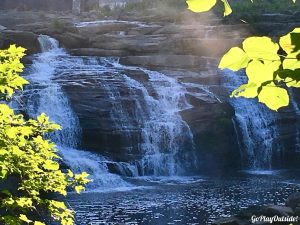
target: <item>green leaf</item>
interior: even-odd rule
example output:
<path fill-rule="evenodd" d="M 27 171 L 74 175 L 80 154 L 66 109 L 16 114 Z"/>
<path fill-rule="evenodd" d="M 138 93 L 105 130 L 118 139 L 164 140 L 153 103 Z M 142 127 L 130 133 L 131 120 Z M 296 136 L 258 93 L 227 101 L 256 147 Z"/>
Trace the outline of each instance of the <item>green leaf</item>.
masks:
<path fill-rule="evenodd" d="M 256 85 L 258 84 L 252 83 L 249 83 L 242 85 L 237 89 L 232 92 L 231 97 L 238 97 L 253 98 L 257 97 L 258 93 L 258 88 L 260 87 Z"/>
<path fill-rule="evenodd" d="M 257 84 L 259 86 L 264 83 L 267 82 L 273 81 L 274 79 L 274 72 L 279 69 L 280 62 L 269 62 L 265 63 L 265 64 L 260 61 L 256 60 L 254 60 L 249 63 L 247 68 L 246 69 L 246 73 L 249 79 L 249 82 Z"/>
<path fill-rule="evenodd" d="M 283 62 L 283 68 L 285 69 L 294 70 L 300 68 L 300 28 L 296 28 L 291 32 L 284 36 L 280 38 L 280 45 L 283 50 L 287 53 L 287 55 Z"/>
<path fill-rule="evenodd" d="M 72 171 L 68 169 L 67 172 L 68 172 L 67 175 L 71 178 L 72 178 L 74 177 L 74 173 Z"/>
<path fill-rule="evenodd" d="M 262 89 L 259 94 L 258 96 L 259 102 L 263 103 L 268 107 L 273 110 L 277 111 L 279 108 L 290 105 L 289 104 L 289 96 L 286 90 L 282 88 L 278 87 L 273 83 L 262 87 Z"/>
<path fill-rule="evenodd" d="M 33 203 L 31 198 L 20 198 L 16 200 L 16 202 L 19 206 L 23 208 L 26 207 L 30 207 L 28 208 L 32 207 Z"/>
<path fill-rule="evenodd" d="M 60 209 L 67 209 L 67 208 L 64 202 L 60 201 L 52 200 L 49 201 L 52 208 L 53 207 Z"/>
<path fill-rule="evenodd" d="M 77 186 L 75 186 L 75 189 L 76 193 L 80 194 L 84 189 L 85 191 L 85 188 L 81 185 Z"/>
<path fill-rule="evenodd" d="M 194 12 L 203 12 L 208 11 L 216 4 L 217 0 L 187 0 L 188 8 L 189 9 Z"/>
<path fill-rule="evenodd" d="M 241 48 L 237 47 L 233 47 L 223 56 L 220 62 L 219 67 L 220 69 L 224 69 L 227 68 L 232 70 L 233 71 L 237 71 L 247 66 L 250 60 L 250 59 L 247 55 Z"/>
<path fill-rule="evenodd" d="M 15 156 L 20 156 L 24 154 L 25 154 L 25 152 L 21 150 L 20 150 L 18 146 L 12 146 L 11 150 L 12 148 L 12 154 L 17 155 Z"/>
<path fill-rule="evenodd" d="M 279 76 L 278 80 L 283 81 L 286 83 L 287 87 L 293 87 L 300 88 L 300 67 L 299 69 L 291 70 L 286 70 L 288 69 L 281 70 L 278 72 L 278 76 Z"/>
<path fill-rule="evenodd" d="M 47 117 L 45 113 L 43 113 L 37 117 L 37 121 L 42 124 L 47 123 L 49 122 L 49 118 Z"/>
<path fill-rule="evenodd" d="M 20 214 L 19 219 L 27 223 L 33 222 L 32 221 L 28 219 L 26 215 L 22 214 Z"/>
<path fill-rule="evenodd" d="M 34 224 L 35 225 L 47 225 L 44 223 L 39 221 L 35 221 Z"/>
<path fill-rule="evenodd" d="M 300 88 L 300 81 L 294 80 L 291 78 L 287 78 L 286 77 L 285 82 L 287 86 L 287 87 L 291 87 Z"/>
<path fill-rule="evenodd" d="M 18 132 L 18 129 L 15 127 L 8 127 L 5 131 L 6 135 L 10 138 L 12 139 L 15 138 Z"/>
<path fill-rule="evenodd" d="M 59 169 L 59 165 L 58 163 L 51 160 L 46 160 L 43 166 L 46 170 L 49 170 L 54 171 Z"/>
<path fill-rule="evenodd" d="M 2 166 L 1 168 L 0 166 L 0 179 L 4 179 L 7 175 L 8 171 L 7 168 L 6 168 Z"/>
<path fill-rule="evenodd" d="M 254 59 L 261 60 L 276 61 L 280 61 L 280 58 L 277 53 L 279 49 L 279 45 L 278 44 L 273 42 L 269 37 L 251 37 L 244 40 L 243 44 L 243 48 L 249 58 Z"/>
<path fill-rule="evenodd" d="M 291 53 L 286 56 L 286 59 L 283 60 L 283 69 L 294 70 L 298 69 L 299 67 L 300 69 L 300 60 L 298 59 L 300 51 L 299 50 L 299 54 L 298 52 L 294 53 Z"/>
<path fill-rule="evenodd" d="M 224 4 L 224 16 L 227 16 L 232 13 L 232 10 L 227 0 L 221 0 Z"/>
<path fill-rule="evenodd" d="M 292 53 L 298 52 L 300 49 L 300 28 L 295 28 L 294 30 L 286 35 L 281 37 L 279 42 L 281 47 L 288 55 Z"/>

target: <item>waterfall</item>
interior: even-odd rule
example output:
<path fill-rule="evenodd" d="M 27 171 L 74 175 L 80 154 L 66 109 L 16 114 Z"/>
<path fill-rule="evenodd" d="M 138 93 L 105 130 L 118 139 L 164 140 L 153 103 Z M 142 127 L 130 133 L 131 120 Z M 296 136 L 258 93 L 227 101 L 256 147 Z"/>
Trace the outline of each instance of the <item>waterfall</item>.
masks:
<path fill-rule="evenodd" d="M 41 49 L 43 53 L 50 52 L 56 52 L 60 55 L 63 54 L 63 50 L 59 48 L 59 42 L 57 40 L 46 35 L 39 35 L 38 39 L 40 46 Z M 61 53 L 58 53 L 59 52 Z"/>
<path fill-rule="evenodd" d="M 52 140 L 60 146 L 66 146 L 76 148 L 79 143 L 80 137 L 80 128 L 78 119 L 71 109 L 68 100 L 62 91 L 61 86 L 52 80 L 55 72 L 56 61 L 67 54 L 61 49 L 60 50 L 58 41 L 42 34 L 38 39 L 43 53 L 39 55 L 37 59 L 33 63 L 30 69 L 28 79 L 32 86 L 24 93 L 32 95 L 30 98 L 27 98 L 27 112 L 30 116 L 35 117 L 44 112 L 49 116 L 51 120 L 61 125 L 63 129 L 50 135 Z"/>
<path fill-rule="evenodd" d="M 39 35 L 39 41 L 43 52 L 35 57 L 32 65 L 26 72 L 30 85 L 24 92 L 24 99 L 26 99 L 26 111 L 29 116 L 34 117 L 44 112 L 55 122 L 62 126 L 62 130 L 54 133 L 49 137 L 57 144 L 64 162 L 69 167 L 76 172 L 87 171 L 94 181 L 89 187 L 94 190 L 128 187 L 132 186 L 115 173 L 125 176 L 136 176 L 145 175 L 164 176 L 183 175 L 196 167 L 196 160 L 194 156 L 194 149 L 193 136 L 188 126 L 181 117 L 179 112 L 190 107 L 185 98 L 186 90 L 174 79 L 157 72 L 151 71 L 141 68 L 123 66 L 114 59 L 95 57 L 77 57 L 68 55 L 63 49 L 59 48 L 59 43 L 54 39 L 45 35 Z M 115 161 L 109 156 L 104 156 L 79 149 L 81 137 L 81 130 L 78 118 L 71 108 L 69 101 L 60 84 L 59 80 L 68 77 L 82 75 L 96 77 L 100 87 L 104 90 L 105 100 L 111 100 L 112 104 L 109 115 L 114 124 L 115 132 L 119 133 L 127 144 L 126 152 L 131 155 L 135 145 L 140 157 L 126 162 Z M 147 86 L 129 76 L 128 71 L 134 72 L 138 71 L 149 77 L 149 85 Z M 125 97 L 121 90 L 127 89 Z M 128 108 L 128 101 L 132 104 Z"/>
<path fill-rule="evenodd" d="M 61 131 L 57 131 L 50 135 L 50 138 L 56 143 L 60 153 L 66 165 L 71 168 L 74 172 L 79 173 L 86 170 L 90 175 L 93 182 L 89 186 L 90 189 L 99 190 L 114 188 L 130 187 L 131 185 L 124 181 L 120 176 L 109 173 L 107 163 L 109 160 L 98 155 L 75 149 L 79 145 L 81 132 L 78 118 L 74 113 L 71 108 L 67 98 L 63 92 L 61 86 L 53 80 L 55 78 L 56 70 L 61 59 L 67 56 L 67 54 L 64 50 L 59 48 L 58 42 L 54 39 L 44 35 L 38 37 L 43 52 L 37 56 L 27 73 L 28 74 L 27 78 L 30 82 L 30 86 L 24 93 L 26 99 L 26 109 L 28 116 L 35 117 L 44 111 L 51 121 L 53 121 L 61 125 L 62 129 Z"/>
<path fill-rule="evenodd" d="M 141 132 L 141 139 L 139 145 L 139 150 L 143 155 L 142 159 L 138 162 L 139 169 L 142 175 L 183 175 L 187 169 L 195 168 L 196 164 L 194 152 L 193 140 L 193 136 L 188 125 L 182 119 L 179 112 L 183 110 L 191 107 L 187 102 L 185 97 L 186 91 L 175 79 L 166 76 L 160 73 L 139 68 L 120 65 L 116 62 L 112 62 L 113 66 L 120 69 L 135 70 L 139 70 L 148 75 L 151 84 L 157 96 L 155 97 L 151 96 L 145 86 L 137 81 L 123 74 L 122 77 L 124 83 L 130 90 L 130 96 L 135 101 L 133 117 L 139 121 Z M 129 126 L 134 126 L 132 121 L 125 119 L 130 117 L 125 110 L 126 106 L 122 105 L 120 91 L 111 86 L 111 82 L 106 82 L 100 82 L 105 85 L 107 91 L 119 103 L 113 106 L 112 115 L 119 128 L 125 133 Z M 127 121 L 125 124 L 119 121 Z M 117 118 L 121 116 L 126 118 Z"/>
<path fill-rule="evenodd" d="M 142 131 L 142 136 L 144 140 L 144 144 L 141 148 L 145 155 L 142 161 L 142 168 L 153 170 L 154 175 L 164 174 L 173 175 L 183 174 L 187 166 L 186 163 L 188 162 L 194 165 L 192 161 L 186 159 L 180 160 L 180 156 L 182 157 L 184 153 L 183 149 L 187 151 L 186 147 L 187 145 L 190 151 L 193 147 L 193 137 L 188 125 L 181 119 L 179 112 L 190 107 L 187 103 L 185 97 L 185 90 L 173 79 L 156 72 L 144 70 L 149 76 L 151 82 L 158 95 L 158 100 L 151 99 L 152 103 L 151 108 L 148 109 L 149 115 L 148 121 Z M 143 96 L 147 97 L 147 93 Z"/>
<path fill-rule="evenodd" d="M 183 175 L 196 168 L 196 159 L 194 155 L 194 149 L 193 136 L 188 125 L 182 119 L 179 112 L 190 107 L 185 98 L 186 90 L 174 79 L 157 72 L 146 70 L 142 68 L 125 66 L 120 64 L 115 59 L 88 57 L 90 58 L 74 57 L 67 63 L 72 66 L 63 72 L 67 74 L 81 74 L 83 70 L 90 78 L 97 79 L 97 82 L 103 91 L 103 100 L 109 101 L 111 106 L 108 110 L 113 129 L 112 133 L 120 135 L 123 149 L 129 154 L 137 154 L 142 157 L 131 162 L 131 166 L 136 169 L 130 169 L 130 175 L 134 174 L 145 175 L 163 176 Z M 147 80 L 148 87 L 141 82 L 131 78 L 129 74 L 138 72 L 144 74 Z"/>
<path fill-rule="evenodd" d="M 295 142 L 295 150 L 296 152 L 300 152 L 300 127 L 299 123 L 300 115 L 300 110 L 297 101 L 295 100 L 295 96 L 293 91 L 291 90 L 293 89 L 289 89 L 289 91 L 290 101 L 296 115 L 297 122 L 295 124 L 296 129 Z"/>
<path fill-rule="evenodd" d="M 279 141 L 279 134 L 277 124 L 276 126 L 277 115 L 262 104 L 258 103 L 256 99 L 246 99 L 241 97 L 239 98 L 230 99 L 230 104 L 234 107 L 235 113 L 235 126 L 237 134 L 240 140 L 239 142 L 240 150 L 244 166 L 244 169 L 259 170 L 265 170 L 272 169 L 272 157 L 281 152 L 281 147 Z M 246 82 L 246 76 L 243 74 L 237 74 L 231 71 L 227 70 L 224 75 L 225 79 L 225 86 L 230 93 L 241 85 Z"/>

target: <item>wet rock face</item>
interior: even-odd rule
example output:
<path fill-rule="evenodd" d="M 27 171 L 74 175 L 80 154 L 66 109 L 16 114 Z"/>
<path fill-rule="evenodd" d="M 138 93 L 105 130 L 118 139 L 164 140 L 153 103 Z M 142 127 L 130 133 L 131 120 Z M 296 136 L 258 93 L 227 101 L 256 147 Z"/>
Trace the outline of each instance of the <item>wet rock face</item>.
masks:
<path fill-rule="evenodd" d="M 175 79 L 186 88 L 187 92 L 186 98 L 193 108 L 184 110 L 180 113 L 184 121 L 189 125 L 194 137 L 196 155 L 200 160 L 201 167 L 210 170 L 224 168 L 239 168 L 240 158 L 236 139 L 232 122 L 233 110 L 231 106 L 223 101 L 227 99 L 228 93 L 222 86 L 221 77 L 216 69 L 218 60 L 212 57 L 223 54 L 226 49 L 238 41 L 240 36 L 232 30 L 233 36 L 238 39 L 230 39 L 226 27 L 215 28 L 196 24 L 191 26 L 168 24 L 154 24 L 143 22 L 113 22 L 87 25 L 79 25 L 74 31 L 65 29 L 41 27 L 37 24 L 32 27 L 26 27 L 31 31 L 48 34 L 58 39 L 61 45 L 67 48 L 75 55 L 82 56 L 118 56 L 122 64 L 132 65 L 146 68 L 160 72 Z M 111 98 L 103 82 L 99 77 L 84 73 L 65 77 L 61 82 L 74 110 L 79 118 L 83 133 L 82 148 L 87 149 L 111 156 L 117 161 L 133 161 L 141 158 L 141 153 L 138 145 L 141 141 L 141 131 L 138 125 L 140 122 L 133 119 L 126 135 L 119 129 L 118 124 L 126 123 L 118 118 L 111 118 L 111 112 L 116 100 Z M 135 101 L 129 94 L 130 90 L 121 83 L 111 80 L 115 87 L 120 89 L 121 101 L 130 115 L 134 114 Z M 156 97 L 157 93 L 151 87 L 148 77 L 144 73 L 128 71 L 128 76 L 144 85 L 151 96 Z M 209 38 L 221 33 L 222 29 L 227 40 Z M 214 47 L 215 51 L 209 53 L 208 49 Z M 198 41 L 201 44 L 195 45 Z"/>
<path fill-rule="evenodd" d="M 102 85 L 102 81 L 95 76 L 90 76 L 86 74 L 79 74 L 70 78 L 67 83 L 63 84 L 64 89 L 68 96 L 73 108 L 79 119 L 82 130 L 82 144 L 84 149 L 88 149 L 109 156 L 117 161 L 131 161 L 141 158 L 140 153 L 141 154 L 137 145 L 140 139 L 140 131 L 137 125 L 132 127 L 128 127 L 127 132 L 128 135 L 124 134 L 124 130 L 120 129 L 119 123 L 128 123 L 127 118 L 121 118 L 117 119 L 112 118 L 111 111 L 114 110 L 114 104 L 117 104 L 114 99 L 109 97 L 109 93 L 104 84 Z M 115 84 L 119 86 L 119 91 L 125 96 L 116 101 L 121 101 L 128 107 L 134 104 L 135 99 L 129 99 L 129 88 L 116 80 Z M 128 108 L 124 111 L 131 111 L 135 109 Z M 114 75 L 107 74 L 112 80 Z"/>
<path fill-rule="evenodd" d="M 193 133 L 198 156 L 203 159 L 202 166 L 208 168 L 211 164 L 218 168 L 240 168 L 241 157 L 239 153 L 238 141 L 232 120 L 234 112 L 228 101 L 229 92 L 223 87 L 222 77 L 217 69 L 219 59 L 230 47 L 238 45 L 246 37 L 251 35 L 253 31 L 248 25 L 225 25 L 215 21 L 213 26 L 199 23 L 176 23 L 163 22 L 112 21 L 78 25 L 76 35 L 87 42 L 75 43 L 71 47 L 68 42 L 69 38 L 60 39 L 63 46 L 69 45 L 69 49 L 74 55 L 99 56 L 112 56 L 119 57 L 122 64 L 142 67 L 161 72 L 176 79 L 188 89 L 187 99 L 194 107 L 181 113 L 182 117 L 189 125 Z M 97 109 L 97 105 L 103 109 L 108 108 L 114 103 L 104 100 L 103 94 L 99 94 L 97 88 L 84 85 L 80 87 L 80 97 L 73 92 L 69 95 L 71 99 L 73 95 L 78 97 L 73 101 L 76 112 L 81 115 L 85 147 L 99 151 L 99 145 L 109 152 L 111 148 L 121 159 L 139 157 L 138 150 L 134 150 L 131 156 L 118 153 L 121 148 L 123 153 L 129 148 L 138 149 L 133 143 L 126 143 L 120 132 L 110 130 L 113 123 L 108 117 L 102 121 L 101 117 L 105 118 L 110 112 Z M 282 112 L 280 122 L 280 132 L 285 133 L 283 140 L 287 149 L 292 149 L 296 141 L 293 133 L 294 109 L 287 113 Z M 277 167 L 284 166 L 284 162 L 291 162 L 288 160 L 295 157 L 295 151 L 287 151 L 282 160 L 274 159 Z M 84 107 L 93 105 L 92 109 L 86 111 L 76 107 L 79 102 L 83 101 L 82 96 L 86 96 Z M 132 131 L 133 135 L 132 139 L 136 141 L 140 139 L 138 131 Z M 96 128 L 102 124 L 106 128 Z M 67 86 L 65 90 L 71 90 Z"/>
<path fill-rule="evenodd" d="M 185 15 L 189 19 L 176 22 L 162 18 L 121 18 L 117 21 L 106 21 L 90 23 L 78 23 L 74 25 L 71 18 L 66 18 L 62 16 L 45 15 L 52 20 L 46 21 L 33 14 L 29 16 L 14 15 L 15 19 L 6 20 L 4 16 L 0 15 L 0 23 L 8 28 L 0 27 L 0 44 L 3 48 L 12 42 L 27 47 L 29 55 L 39 51 L 37 35 L 44 34 L 54 37 L 60 41 L 60 45 L 68 50 L 72 55 L 84 56 L 120 57 L 121 63 L 150 69 L 174 78 L 187 89 L 187 98 L 193 108 L 181 112 L 181 116 L 189 125 L 193 133 L 198 155 L 203 157 L 203 161 L 217 166 L 239 168 L 240 157 L 232 119 L 234 115 L 233 109 L 228 102 L 229 94 L 224 85 L 220 72 L 217 68 L 219 59 L 230 47 L 239 45 L 244 38 L 255 33 L 251 26 L 243 24 L 229 25 L 214 17 L 199 21 L 200 20 L 190 21 L 190 15 Z M 70 80 L 61 82 L 71 100 L 75 111 L 79 116 L 83 130 L 83 144 L 85 148 L 109 154 L 110 150 L 121 159 L 140 157 L 137 148 L 134 144 L 140 137 L 138 131 L 132 130 L 132 143 L 127 143 L 122 138 L 121 131 L 116 131 L 113 120 L 108 115 L 113 102 L 106 97 L 106 92 L 95 78 L 88 77 L 86 73 L 79 76 L 73 76 Z M 295 125 L 298 120 L 295 115 L 295 109 L 291 107 L 281 112 L 279 122 L 283 145 L 286 150 L 278 163 L 279 166 L 297 165 L 298 157 L 295 153 L 296 130 L 298 129 Z M 131 77 L 148 85 L 147 77 L 141 74 L 130 73 Z M 128 96 L 128 91 L 125 87 L 122 92 L 125 101 Z M 123 154 L 128 147 L 134 149 L 130 155 Z M 128 99 L 128 107 L 132 105 Z M 262 23 L 257 25 L 268 26 Z M 152 89 L 151 94 L 155 95 Z M 25 21 L 22 25 L 21 21 Z"/>
<path fill-rule="evenodd" d="M 26 20 L 21 16 L 13 23 L 6 23 L 10 28 L 2 29 L 2 33 L 6 33 L 4 40 L 8 39 L 13 42 L 26 47 L 32 54 L 39 51 L 37 39 L 39 34 L 45 34 L 60 40 L 60 45 L 76 55 L 95 56 L 120 56 L 121 64 L 134 65 L 160 72 L 175 79 L 187 89 L 187 101 L 195 107 L 181 112 L 182 119 L 187 122 L 193 132 L 197 156 L 202 157 L 202 166 L 206 167 L 210 163 L 210 168 L 226 167 L 235 168 L 239 166 L 238 151 L 231 121 L 232 109 L 228 104 L 220 102 L 214 94 L 221 93 L 226 96 L 220 77 L 217 70 L 211 70 L 211 64 L 216 68 L 217 60 L 209 56 L 223 54 L 226 46 L 230 46 L 233 42 L 227 37 L 228 43 L 221 48 L 217 46 L 211 55 L 208 50 L 204 50 L 203 45 L 208 48 L 220 43 L 220 40 L 205 40 L 205 38 L 218 32 L 216 28 L 199 25 L 188 26 L 165 23 L 154 24 L 150 22 L 142 22 L 130 21 L 102 23 L 90 26 L 75 26 L 69 20 L 59 17 L 49 21 L 35 20 L 36 16 L 32 15 L 27 19 L 31 21 L 23 24 L 17 21 Z M 60 81 L 80 121 L 83 133 L 82 147 L 111 156 L 118 161 L 131 161 L 141 158 L 141 153 L 138 144 L 141 138 L 140 121 L 134 120 L 130 121 L 133 126 L 128 128 L 128 136 L 124 135 L 124 130 L 118 129 L 118 123 L 124 122 L 111 117 L 111 111 L 115 101 L 109 97 L 106 89 L 97 77 L 84 72 L 63 79 Z M 136 103 L 129 95 L 130 89 L 117 82 L 113 84 L 120 89 L 121 100 L 129 113 L 129 116 L 134 114 Z M 147 89 L 150 95 L 156 98 L 157 93 L 151 87 L 148 77 L 144 73 L 129 71 L 128 76 L 144 85 Z M 192 47 L 197 41 L 203 43 L 194 48 Z M 6 21 L 0 16 L 0 23 Z M 199 34 L 200 39 L 193 39 Z M 224 157 L 231 159 L 226 161 Z M 47 18 L 52 16 L 46 14 Z"/>
<path fill-rule="evenodd" d="M 31 32 L 22 31 L 10 30 L 5 29 L 5 30 L 0 31 L 0 48 L 3 49 L 8 48 L 10 45 L 15 44 L 19 46 L 21 46 L 27 49 L 27 54 L 34 54 L 40 52 L 40 47 L 38 41 L 38 36 L 35 34 Z"/>
<path fill-rule="evenodd" d="M 199 159 L 201 159 L 201 166 L 209 171 L 225 168 L 229 169 L 236 169 L 241 167 L 241 157 L 238 150 L 237 140 L 231 118 L 234 116 L 234 111 L 228 103 L 222 103 L 216 102 L 214 103 L 202 101 L 198 99 L 196 105 L 190 98 L 190 102 L 193 104 L 194 108 L 189 110 L 183 111 L 181 114 L 184 120 L 189 124 L 190 128 L 193 133 L 195 145 L 197 146 L 196 150 Z M 211 165 L 215 165 L 212 168 Z"/>
<path fill-rule="evenodd" d="M 73 109 L 79 118 L 83 136 L 82 143 L 82 149 L 88 149 L 109 156 L 117 161 L 132 161 L 139 160 L 143 155 L 140 148 L 140 143 L 143 143 L 141 126 L 147 115 L 143 115 L 145 118 L 137 116 L 138 109 L 136 107 L 139 105 L 144 113 L 147 113 L 150 102 L 145 102 L 145 97 L 142 92 L 134 92 L 124 81 L 119 80 L 118 76 L 108 72 L 104 74 L 93 74 L 82 73 L 63 78 L 59 81 L 62 85 L 72 105 Z M 187 84 L 187 90 L 186 99 L 193 107 L 180 112 L 181 117 L 189 126 L 193 134 L 195 147 L 195 156 L 199 159 L 198 163 L 200 169 L 209 169 L 209 171 L 222 168 L 235 169 L 240 167 L 240 158 L 232 121 L 233 112 L 231 106 L 227 103 L 222 103 L 213 96 L 210 95 L 199 87 L 189 87 Z M 124 73 L 129 77 L 144 86 L 151 97 L 158 99 L 156 90 L 154 90 L 147 74 L 140 71 L 128 71 L 119 72 Z M 170 73 L 178 76 L 183 75 L 179 72 L 171 71 L 165 71 L 165 74 Z"/>

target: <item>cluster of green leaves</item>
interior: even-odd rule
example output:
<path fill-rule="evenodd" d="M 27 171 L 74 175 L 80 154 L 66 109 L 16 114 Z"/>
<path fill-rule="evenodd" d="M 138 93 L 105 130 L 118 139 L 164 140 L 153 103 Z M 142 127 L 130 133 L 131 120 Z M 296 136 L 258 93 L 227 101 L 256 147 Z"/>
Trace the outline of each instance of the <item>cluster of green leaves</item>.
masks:
<path fill-rule="evenodd" d="M 290 0 L 254 0 L 253 2 L 249 1 L 229 1 L 231 7 L 234 12 L 230 17 L 231 21 L 234 22 L 236 18 L 237 23 L 241 19 L 250 23 L 253 22 L 258 22 L 262 21 L 264 13 L 278 14 L 282 13 L 287 15 L 300 10 L 300 0 L 294 3 Z M 212 10 L 219 14 L 223 12 L 221 7 L 217 6 Z"/>
<path fill-rule="evenodd" d="M 187 0 L 187 4 L 188 4 L 190 10 L 194 12 L 203 12 L 211 10 L 217 3 L 217 0 Z M 232 10 L 227 0 L 220 0 L 224 5 L 224 16 L 228 15 L 232 13 Z"/>
<path fill-rule="evenodd" d="M 60 126 L 49 121 L 49 118 L 44 114 L 39 115 L 36 120 L 33 119 L 25 120 L 22 114 L 15 114 L 13 110 L 3 101 L 12 95 L 16 89 L 22 89 L 24 84 L 28 83 L 26 80 L 18 75 L 23 70 L 23 66 L 20 60 L 24 55 L 25 49 L 13 45 L 7 50 L 0 50 L 0 90 L 2 102 L 5 104 L 0 104 L 0 189 L 0 224 L 11 225 L 29 224 L 40 225 L 46 224 L 40 220 L 40 212 L 46 213 L 42 216 L 49 216 L 58 221 L 63 225 L 70 225 L 74 224 L 74 214 L 72 210 L 68 209 L 64 202 L 56 199 L 67 195 L 67 188 L 73 188 L 79 193 L 89 181 L 87 173 L 78 174 L 74 175 L 69 169 L 66 174 L 61 170 L 58 161 L 59 157 L 54 143 L 44 138 L 45 134 L 60 129 Z"/>
<path fill-rule="evenodd" d="M 280 108 L 289 105 L 289 96 L 286 87 L 291 87 L 300 88 L 300 28 L 296 28 L 291 32 L 280 38 L 279 43 L 274 43 L 270 37 L 250 37 L 243 41 L 242 48 L 233 46 L 223 57 L 219 65 L 219 69 L 230 69 L 234 71 L 245 69 L 248 79 L 248 83 L 244 84 L 232 92 L 232 97 L 258 98 L 259 102 L 263 103 L 271 109 L 276 111 Z M 195 12 L 202 12 L 210 10 L 217 2 L 217 0 L 187 0 L 190 9 Z M 221 0 L 224 4 L 225 8 L 225 15 L 229 15 L 232 11 L 227 1 Z M 291 0 L 295 3 L 297 0 Z"/>
<path fill-rule="evenodd" d="M 12 96 L 15 89 L 21 89 L 24 85 L 29 83 L 23 78 L 18 75 L 21 71 L 22 72 L 24 67 L 22 63 L 20 63 L 20 57 L 21 59 L 24 55 L 24 49 L 20 48 L 18 48 L 14 45 L 12 45 L 9 49 L 0 51 L 0 93 L 2 93 L 1 97 L 9 96 L 10 97 Z"/>
<path fill-rule="evenodd" d="M 191 11 L 196 12 L 205 12 L 210 10 L 220 1 L 218 0 L 187 0 L 188 7 Z M 224 7 L 224 16 L 226 16 L 232 13 L 232 9 L 228 1 L 229 0 L 220 0 L 223 3 Z M 294 3 L 296 3 L 296 0 L 290 0 Z M 253 3 L 255 1 L 253 0 L 249 0 Z"/>

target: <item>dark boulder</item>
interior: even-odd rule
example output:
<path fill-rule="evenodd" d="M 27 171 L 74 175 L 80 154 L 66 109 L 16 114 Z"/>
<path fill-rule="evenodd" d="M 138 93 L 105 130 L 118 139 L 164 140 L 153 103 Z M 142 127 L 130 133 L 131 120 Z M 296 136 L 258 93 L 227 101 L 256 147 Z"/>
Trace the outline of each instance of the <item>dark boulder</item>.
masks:
<path fill-rule="evenodd" d="M 38 35 L 35 34 L 31 32 L 22 31 L 8 30 L 3 30 L 0 34 L 0 48 L 2 49 L 6 48 L 10 45 L 12 44 L 16 44 L 17 46 L 21 46 L 27 49 L 27 54 L 31 54 L 38 53 L 40 50 L 40 46 L 38 40 Z"/>
<path fill-rule="evenodd" d="M 238 218 L 243 219 L 249 219 L 254 215 L 258 216 L 261 215 L 266 215 L 266 216 L 270 215 L 267 210 L 268 207 L 266 206 L 252 205 L 254 206 L 251 206 L 246 209 L 240 211 L 237 215 Z"/>
<path fill-rule="evenodd" d="M 242 223 L 235 217 L 231 217 L 227 218 L 222 218 L 217 220 L 212 223 L 212 225 L 242 225 Z"/>
<path fill-rule="evenodd" d="M 288 197 L 286 201 L 286 205 L 287 207 L 291 207 L 293 209 L 297 208 L 295 207 L 300 207 L 300 192 L 297 192 Z"/>
<path fill-rule="evenodd" d="M 74 33 L 67 32 L 65 33 L 55 35 L 51 35 L 53 36 L 58 40 L 63 47 L 67 49 L 80 48 L 84 48 L 88 46 L 88 39 L 81 36 L 81 35 Z"/>
<path fill-rule="evenodd" d="M 272 205 L 267 207 L 267 213 L 271 215 L 284 216 L 289 216 L 294 215 L 294 212 L 291 207 L 282 206 L 278 205 Z"/>
<path fill-rule="evenodd" d="M 189 125 L 194 137 L 194 141 L 196 146 L 198 158 L 201 160 L 202 167 L 204 167 L 211 171 L 213 168 L 218 169 L 222 168 L 235 169 L 240 168 L 240 157 L 236 140 L 233 123 L 232 122 L 233 110 L 228 103 L 212 102 L 209 98 L 205 101 L 197 98 L 188 98 L 190 103 L 195 107 L 186 110 L 181 113 L 183 118 Z"/>

